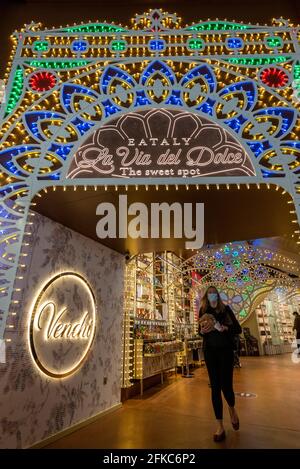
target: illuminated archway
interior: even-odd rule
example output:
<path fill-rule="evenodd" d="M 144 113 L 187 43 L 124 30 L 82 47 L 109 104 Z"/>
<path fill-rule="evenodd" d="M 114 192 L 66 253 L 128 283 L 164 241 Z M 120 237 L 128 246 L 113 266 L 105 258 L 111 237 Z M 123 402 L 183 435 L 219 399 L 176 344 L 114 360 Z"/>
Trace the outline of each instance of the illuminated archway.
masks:
<path fill-rule="evenodd" d="M 269 292 L 278 287 L 283 287 L 290 294 L 296 291 L 299 286 L 299 266 L 294 259 L 267 248 L 253 246 L 246 242 L 236 242 L 201 250 L 182 263 L 181 268 L 184 274 L 188 277 L 192 276 L 193 287 L 200 292 L 204 291 L 208 286 L 213 285 L 220 289 L 223 300 L 231 306 L 240 322 L 242 323 L 250 317 L 255 308 Z M 282 265 L 286 266 L 283 272 Z"/>
<path fill-rule="evenodd" d="M 73 185 L 74 181 L 66 177 L 71 159 L 85 139 L 97 128 L 106 124 L 113 117 L 137 110 L 159 108 L 183 110 L 208 118 L 232 134 L 250 156 L 256 175 L 226 177 L 226 183 L 274 183 L 291 194 L 295 205 L 295 231 L 300 218 L 300 195 L 299 172 L 300 144 L 297 139 L 299 120 L 299 102 L 296 88 L 300 72 L 299 58 L 297 54 L 299 29 L 283 20 L 275 20 L 272 26 L 261 26 L 224 21 L 204 22 L 183 27 L 180 18 L 157 9 L 134 18 L 132 29 L 105 23 L 91 23 L 58 29 L 42 30 L 38 24 L 31 24 L 13 35 L 12 64 L 6 77 L 6 101 L 1 108 L 0 148 L 1 182 L 1 334 L 3 338 L 11 300 L 18 301 L 13 295 L 13 287 L 22 255 L 22 240 L 25 245 L 31 222 L 28 215 L 32 198 L 38 191 L 59 185 Z M 208 184 L 225 182 L 218 175 L 195 178 L 160 179 L 160 183 Z M 81 180 L 85 184 L 120 184 L 120 179 L 112 177 L 108 180 L 101 178 Z M 142 184 L 133 177 L 127 184 Z M 148 184 L 156 184 L 156 179 L 148 179 Z"/>

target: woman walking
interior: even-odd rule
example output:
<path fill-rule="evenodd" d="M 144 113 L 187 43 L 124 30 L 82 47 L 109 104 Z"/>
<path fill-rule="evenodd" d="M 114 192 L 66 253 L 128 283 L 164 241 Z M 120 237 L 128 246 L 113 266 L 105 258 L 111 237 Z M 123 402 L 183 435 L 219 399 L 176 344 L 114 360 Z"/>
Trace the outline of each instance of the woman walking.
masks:
<path fill-rule="evenodd" d="M 222 391 L 228 406 L 232 425 L 235 430 L 239 430 L 239 420 L 238 415 L 235 409 L 235 397 L 233 389 L 234 346 L 234 337 L 242 332 L 241 327 L 230 307 L 222 302 L 219 292 L 215 287 L 211 286 L 207 290 L 202 299 L 199 315 L 200 332 L 203 336 L 203 342 L 204 356 L 210 380 L 212 401 L 213 406 L 218 425 L 213 437 L 215 442 L 219 442 L 224 440 L 226 436 L 225 430 L 223 424 L 223 412 Z"/>

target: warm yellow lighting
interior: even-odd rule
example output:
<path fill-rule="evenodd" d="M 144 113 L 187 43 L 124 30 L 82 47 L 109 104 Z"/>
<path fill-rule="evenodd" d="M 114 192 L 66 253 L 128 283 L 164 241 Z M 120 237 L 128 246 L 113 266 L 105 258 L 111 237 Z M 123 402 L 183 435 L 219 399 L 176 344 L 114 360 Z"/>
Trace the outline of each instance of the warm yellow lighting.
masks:
<path fill-rule="evenodd" d="M 79 369 L 85 360 L 93 342 L 96 328 L 96 303 L 94 294 L 89 284 L 84 277 L 77 273 L 73 272 L 63 272 L 52 277 L 42 286 L 38 292 L 30 310 L 28 333 L 28 340 L 30 352 L 34 363 L 39 370 L 41 372 L 48 377 L 55 378 L 64 378 L 69 376 Z M 63 305 L 59 306 L 51 299 L 59 285 L 63 281 L 71 282 L 71 285 L 80 285 L 84 292 L 84 296 L 89 303 L 91 311 L 83 311 L 81 317 L 72 322 L 71 320 L 64 321 L 70 305 Z M 47 346 L 47 343 L 52 340 L 58 340 L 60 345 L 64 342 L 70 350 L 72 344 L 78 340 L 83 343 L 81 354 L 76 353 L 75 358 L 72 363 L 59 370 L 54 368 L 40 352 L 41 342 L 43 352 Z"/>

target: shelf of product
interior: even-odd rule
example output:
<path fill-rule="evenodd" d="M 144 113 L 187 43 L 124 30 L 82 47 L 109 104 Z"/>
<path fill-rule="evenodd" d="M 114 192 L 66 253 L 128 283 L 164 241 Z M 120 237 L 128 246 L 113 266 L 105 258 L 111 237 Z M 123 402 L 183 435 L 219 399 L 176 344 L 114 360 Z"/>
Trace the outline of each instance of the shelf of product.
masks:
<path fill-rule="evenodd" d="M 127 354 L 129 349 L 134 350 L 133 357 L 133 365 L 128 372 L 129 379 L 127 387 L 136 379 L 141 379 L 155 372 L 160 373 L 164 369 L 172 367 L 176 368 L 176 354 L 183 349 L 182 340 L 193 337 L 198 330 L 194 312 L 195 298 L 191 283 L 184 278 L 181 268 L 183 260 L 173 253 L 165 251 L 139 254 L 130 260 L 126 265 L 125 292 L 125 317 L 130 317 L 131 322 L 124 339 L 127 344 Z M 156 357 L 163 354 L 163 363 Z M 151 364 L 146 363 L 148 358 L 153 360 Z M 168 357 L 168 364 L 164 363 Z"/>
<path fill-rule="evenodd" d="M 191 338 L 187 340 L 188 344 L 188 349 L 191 350 L 195 350 L 200 349 L 202 348 L 203 340 L 202 338 L 196 337 L 195 338 Z"/>
<path fill-rule="evenodd" d="M 256 314 L 260 338 L 263 349 L 265 354 L 270 355 L 284 353 L 293 351 L 291 345 L 294 339 L 293 324 L 293 304 L 287 304 L 283 301 L 279 301 L 278 295 L 273 292 L 273 293 L 258 306 L 256 310 Z"/>
<path fill-rule="evenodd" d="M 166 341 L 158 342 L 156 341 L 144 342 L 143 356 L 154 356 L 158 354 L 173 353 L 179 352 L 183 350 L 183 342 L 179 340 L 174 340 L 172 341 Z"/>
<path fill-rule="evenodd" d="M 151 340 L 170 340 L 174 337 L 169 332 L 169 327 L 168 322 L 161 320 L 154 320 L 138 319 L 134 319 L 134 338 L 138 338 L 146 340 L 146 339 Z"/>
<path fill-rule="evenodd" d="M 131 386 L 131 380 L 134 370 L 134 363 L 135 359 L 134 355 L 133 332 L 133 321 L 135 313 L 135 297 L 134 293 L 135 285 L 135 269 L 133 265 L 128 264 L 126 268 L 126 281 L 124 287 L 124 307 L 123 330 L 123 335 L 122 339 L 123 343 L 122 366 L 122 387 L 126 388 Z"/>
<path fill-rule="evenodd" d="M 192 338 L 187 338 L 183 341 L 184 347 L 182 351 L 177 354 L 177 365 L 183 367 L 189 365 L 193 363 L 200 362 L 203 360 L 202 351 L 203 339 L 198 337 L 190 337 Z"/>
<path fill-rule="evenodd" d="M 177 362 L 176 355 L 177 352 L 183 349 L 183 342 L 178 340 L 160 341 L 146 341 L 142 339 L 135 339 L 134 350 L 135 358 L 134 379 L 139 380 L 140 382 L 140 388 L 141 396 L 143 393 L 143 380 L 160 374 L 162 384 L 163 383 L 165 371 L 172 370 L 176 371 Z"/>

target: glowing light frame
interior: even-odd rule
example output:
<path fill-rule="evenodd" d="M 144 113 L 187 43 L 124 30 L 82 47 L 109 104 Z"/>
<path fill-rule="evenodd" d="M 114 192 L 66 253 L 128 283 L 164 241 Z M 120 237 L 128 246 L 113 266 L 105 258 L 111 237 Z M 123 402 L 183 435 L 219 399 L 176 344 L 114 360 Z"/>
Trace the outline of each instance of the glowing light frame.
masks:
<path fill-rule="evenodd" d="M 33 361 L 37 368 L 46 376 L 52 378 L 65 378 L 72 375 L 82 366 L 90 351 L 95 337 L 96 327 L 96 299 L 93 291 L 90 285 L 84 277 L 76 272 L 67 271 L 55 275 L 48 280 L 47 281 L 40 290 L 33 303 L 33 305 L 30 309 L 30 318 L 28 330 L 28 340 L 30 353 Z M 83 354 L 79 361 L 69 369 L 65 370 L 61 373 L 55 373 L 49 370 L 46 366 L 42 364 L 37 354 L 34 342 L 34 335 L 33 330 L 36 313 L 42 296 L 49 287 L 57 280 L 64 277 L 74 277 L 82 283 L 87 290 L 91 298 L 93 307 L 92 315 L 93 317 L 93 328 Z"/>

